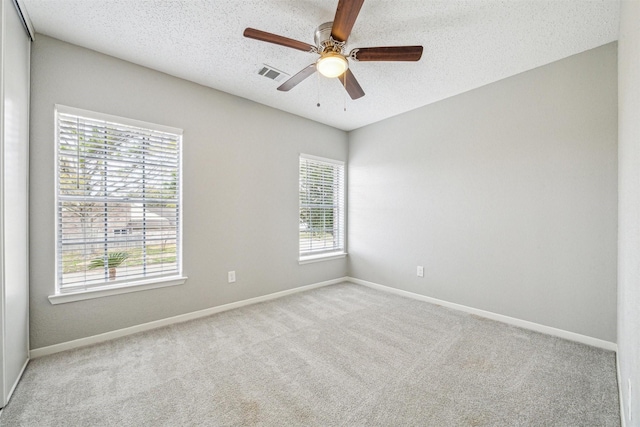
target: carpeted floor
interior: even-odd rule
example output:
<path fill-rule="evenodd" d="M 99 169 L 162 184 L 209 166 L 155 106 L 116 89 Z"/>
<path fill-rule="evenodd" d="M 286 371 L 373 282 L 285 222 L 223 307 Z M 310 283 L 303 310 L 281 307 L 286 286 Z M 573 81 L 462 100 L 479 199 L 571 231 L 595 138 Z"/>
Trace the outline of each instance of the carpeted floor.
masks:
<path fill-rule="evenodd" d="M 2 426 L 471 426 L 620 426 L 614 353 L 495 322 L 445 308 L 347 283 L 325 287 L 96 345 L 32 360 L 0 420 Z"/>

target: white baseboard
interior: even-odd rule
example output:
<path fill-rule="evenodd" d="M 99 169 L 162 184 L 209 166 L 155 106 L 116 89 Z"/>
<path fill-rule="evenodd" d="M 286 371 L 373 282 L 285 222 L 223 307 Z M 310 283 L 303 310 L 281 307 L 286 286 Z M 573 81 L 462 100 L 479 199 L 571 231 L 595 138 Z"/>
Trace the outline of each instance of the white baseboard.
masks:
<path fill-rule="evenodd" d="M 84 338 L 30 350 L 30 359 L 98 343 L 165 326 L 204 317 L 221 312 L 282 297 L 301 292 L 346 281 L 402 296 L 435 304 L 531 330 L 601 348 L 617 352 L 617 345 L 611 342 L 523 320 L 450 302 L 394 288 L 363 280 L 349 277 L 340 278 L 299 287 L 266 295 L 167 318 Z"/>
<path fill-rule="evenodd" d="M 208 316 L 225 311 L 262 302 L 313 289 L 343 282 L 349 279 L 344 277 L 331 280 L 298 287 L 257 297 L 231 303 L 202 310 L 146 323 L 112 331 L 92 336 L 31 350 L 30 353 L 30 358 L 36 358 L 64 351 L 98 343 L 157 328 Z"/>
<path fill-rule="evenodd" d="M 348 281 L 375 289 L 427 302 L 479 316 L 527 329 L 546 334 L 604 349 L 617 352 L 617 346 L 615 343 L 547 326 L 536 323 L 515 318 L 446 301 L 402 290 L 355 278 L 347 277 Z"/>

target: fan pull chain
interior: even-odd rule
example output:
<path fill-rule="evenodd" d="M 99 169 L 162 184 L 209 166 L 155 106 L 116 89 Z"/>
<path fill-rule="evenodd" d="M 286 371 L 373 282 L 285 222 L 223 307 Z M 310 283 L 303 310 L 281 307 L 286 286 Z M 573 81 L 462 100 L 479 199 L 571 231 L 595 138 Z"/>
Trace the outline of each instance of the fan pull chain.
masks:
<path fill-rule="evenodd" d="M 316 85 L 317 89 L 317 107 L 319 107 L 321 106 L 320 101 L 320 73 L 316 73 L 317 75 Z"/>
<path fill-rule="evenodd" d="M 347 72 L 343 73 L 344 78 L 343 79 L 343 84 L 345 91 L 343 91 L 343 109 L 345 113 L 347 111 L 346 106 L 346 93 L 346 76 Z"/>

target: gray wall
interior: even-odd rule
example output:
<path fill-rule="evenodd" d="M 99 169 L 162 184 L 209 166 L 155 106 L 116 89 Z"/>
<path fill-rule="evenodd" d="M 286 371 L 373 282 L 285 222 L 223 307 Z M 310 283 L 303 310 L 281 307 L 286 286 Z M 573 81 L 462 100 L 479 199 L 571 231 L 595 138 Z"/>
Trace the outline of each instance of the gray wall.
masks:
<path fill-rule="evenodd" d="M 640 235 L 640 61 L 640 1 L 622 1 L 620 15 L 619 60 L 618 64 L 619 76 L 618 94 L 619 98 L 619 209 L 618 248 L 619 252 L 618 269 L 618 355 L 624 413 L 627 426 L 640 425 Z M 633 396 L 628 395 L 630 383 Z M 633 414 L 629 417 L 629 405 Z"/>
<path fill-rule="evenodd" d="M 349 133 L 349 273 L 353 277 L 613 342 L 616 342 L 617 184 L 617 44 L 609 44 Z M 417 265 L 425 266 L 425 278 L 416 277 Z"/>
<path fill-rule="evenodd" d="M 38 348 L 176 315 L 344 276 L 347 262 L 343 259 L 298 266 L 298 187 L 298 156 L 300 152 L 343 160 L 347 159 L 347 134 L 339 130 L 82 48 L 38 34 L 32 54 L 31 151 L 30 199 L 31 295 L 30 299 L 31 348 Z M 56 103 L 184 129 L 183 163 L 184 213 L 184 272 L 189 278 L 185 285 L 52 306 L 46 297 L 54 293 L 55 216 L 54 211 L 54 107 Z M 228 270 L 236 270 L 237 283 L 227 284 Z"/>

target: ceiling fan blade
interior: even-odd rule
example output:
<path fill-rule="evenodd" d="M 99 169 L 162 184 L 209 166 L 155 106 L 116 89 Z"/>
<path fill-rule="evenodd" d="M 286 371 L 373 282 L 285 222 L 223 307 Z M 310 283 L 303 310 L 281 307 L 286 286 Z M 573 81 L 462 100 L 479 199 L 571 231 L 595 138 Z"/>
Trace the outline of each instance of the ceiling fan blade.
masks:
<path fill-rule="evenodd" d="M 362 6 L 365 0 L 339 0 L 333 23 L 331 34 L 334 40 L 341 42 L 345 42 L 348 38 Z"/>
<path fill-rule="evenodd" d="M 316 64 L 314 63 L 306 67 L 286 81 L 276 89 L 282 91 L 288 91 L 297 85 L 305 79 L 311 75 L 316 72 Z"/>
<path fill-rule="evenodd" d="M 340 82 L 345 88 L 350 97 L 354 100 L 358 99 L 365 95 L 364 91 L 361 87 L 353 74 L 350 69 L 347 69 L 345 73 L 338 78 Z"/>
<path fill-rule="evenodd" d="M 349 56 L 358 61 L 417 61 L 421 58 L 423 50 L 423 46 L 396 46 L 394 47 L 383 47 L 361 48 L 353 49 Z"/>
<path fill-rule="evenodd" d="M 316 47 L 312 45 L 299 41 L 274 34 L 251 28 L 246 28 L 243 34 L 245 37 L 267 42 L 303 51 L 308 52 L 312 52 L 316 51 Z"/>

